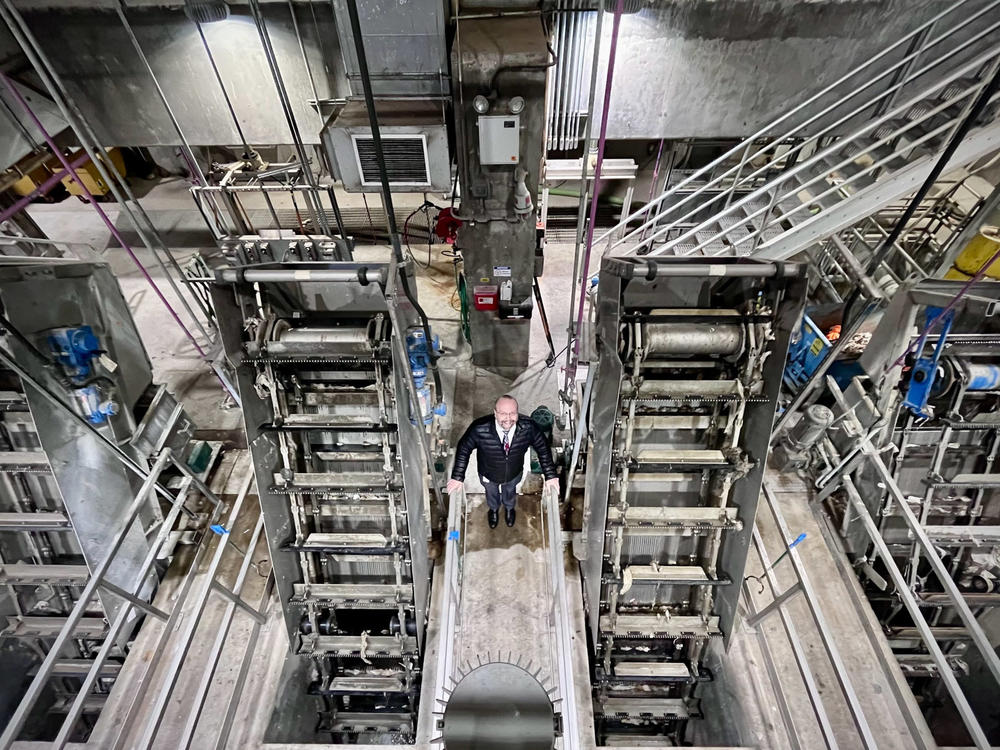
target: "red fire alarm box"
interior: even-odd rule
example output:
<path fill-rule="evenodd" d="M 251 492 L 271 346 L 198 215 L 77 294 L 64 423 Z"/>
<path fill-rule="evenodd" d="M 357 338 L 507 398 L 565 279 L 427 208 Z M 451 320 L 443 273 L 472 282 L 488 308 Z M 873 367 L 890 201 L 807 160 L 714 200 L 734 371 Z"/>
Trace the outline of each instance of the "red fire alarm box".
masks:
<path fill-rule="evenodd" d="M 485 311 L 493 311 L 497 310 L 499 305 L 498 298 L 498 285 L 475 285 L 473 288 L 473 305 L 476 310 Z"/>

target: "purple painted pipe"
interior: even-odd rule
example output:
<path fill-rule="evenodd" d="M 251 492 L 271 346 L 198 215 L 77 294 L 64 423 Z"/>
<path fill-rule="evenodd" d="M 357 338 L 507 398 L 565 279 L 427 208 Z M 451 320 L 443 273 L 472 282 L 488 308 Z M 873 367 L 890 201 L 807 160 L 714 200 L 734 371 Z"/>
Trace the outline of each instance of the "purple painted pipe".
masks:
<path fill-rule="evenodd" d="M 610 102 L 617 45 L 624 0 L 617 0 L 614 18 L 608 63 L 598 147 L 597 161 L 595 165 L 594 182 L 587 233 L 586 249 L 582 267 L 583 275 L 576 325 L 576 334 L 574 342 L 574 361 L 572 367 L 573 372 L 568 380 L 574 376 L 580 348 L 580 336 L 584 314 L 587 286 L 589 282 L 589 266 L 592 250 L 600 186 L 600 179 L 604 156 Z M 587 159 L 587 153 L 582 158 Z"/>
<path fill-rule="evenodd" d="M 80 187 L 89 203 L 93 206 L 114 238 L 128 254 L 175 321 L 182 330 L 200 356 L 204 358 L 206 354 L 191 332 L 185 325 L 132 249 L 83 183 L 78 181 Z M 6 74 L 0 72 L 0 79 L 16 101 L 20 104 L 63 166 L 66 172 L 72 172 L 73 168 L 23 97 Z"/>
<path fill-rule="evenodd" d="M 4 210 L 0 215 L 0 224 L 6 221 L 21 210 L 26 206 L 37 196 L 45 193 L 61 181 L 63 177 L 71 173 L 65 170 L 52 175 L 42 183 L 37 186 L 30 194 L 24 196 L 11 206 Z M 89 160 L 89 156 L 85 153 L 69 164 L 74 170 L 84 164 Z"/>

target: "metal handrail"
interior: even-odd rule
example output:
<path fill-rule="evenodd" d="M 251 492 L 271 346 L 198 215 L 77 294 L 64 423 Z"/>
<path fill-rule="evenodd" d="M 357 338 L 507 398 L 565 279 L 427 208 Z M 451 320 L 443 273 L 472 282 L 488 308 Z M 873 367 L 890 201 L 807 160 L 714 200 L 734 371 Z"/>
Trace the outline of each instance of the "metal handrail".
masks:
<path fill-rule="evenodd" d="M 575 683 L 574 669 L 573 626 L 570 613 L 564 565 L 564 555 L 559 508 L 559 494 L 557 489 L 546 484 L 543 489 L 540 508 L 547 517 L 551 597 L 550 609 L 552 633 L 555 644 L 556 668 L 552 674 L 557 683 L 563 732 L 563 750 L 577 750 L 581 747 L 580 726 L 574 689 Z"/>
<path fill-rule="evenodd" d="M 464 486 L 459 492 L 450 494 L 447 525 L 445 537 L 445 559 L 441 584 L 443 588 L 441 607 L 442 619 L 439 624 L 435 681 L 435 710 L 442 710 L 447 703 L 447 699 L 456 682 L 455 648 L 458 635 L 461 598 L 461 560 L 464 548 L 464 511 L 467 505 Z"/>
<path fill-rule="evenodd" d="M 880 484 L 899 511 L 897 517 L 902 519 L 919 547 L 921 556 L 929 564 L 950 602 L 947 606 L 955 610 L 996 684 L 1000 684 L 1000 659 L 986 634 L 950 574 L 919 520 L 910 508 L 893 475 L 886 465 L 879 450 L 872 441 L 872 435 L 864 428 L 842 390 L 832 378 L 826 377 L 826 384 L 845 420 L 845 425 L 850 425 L 862 458 L 879 478 Z M 895 587 L 895 592 L 911 617 L 924 644 L 937 667 L 939 675 L 976 747 L 984 750 L 993 746 L 988 740 L 962 687 L 958 682 L 911 589 L 853 482 L 852 476 L 845 472 L 839 477 L 850 503 Z M 831 441 L 825 440 L 825 447 L 835 453 Z"/>
<path fill-rule="evenodd" d="M 171 508 L 128 590 L 110 585 L 105 579 L 127 537 L 140 517 L 141 510 L 151 501 L 160 476 L 170 463 L 179 468 L 188 468 L 172 454 L 171 448 L 163 448 L 121 520 L 107 554 L 92 572 L 65 624 L 54 640 L 46 656 L 0 737 L 0 748 L 6 750 L 12 746 L 44 690 L 66 644 L 70 642 L 77 626 L 84 616 L 91 600 L 101 587 L 125 601 L 110 627 L 103 643 L 61 727 L 53 747 L 63 747 L 81 714 L 90 688 L 98 678 L 102 666 L 123 627 L 127 624 L 134 606 L 162 619 L 168 617 L 141 598 L 150 572 L 162 547 L 166 543 L 187 496 L 184 492 L 171 496 Z M 221 501 L 198 481 L 199 489 L 214 506 L 213 521 L 222 508 Z"/>
<path fill-rule="evenodd" d="M 884 100 L 954 55 L 957 49 L 951 49 L 917 71 L 911 73 L 909 68 L 917 58 L 998 6 L 1000 2 L 990 3 L 929 40 L 925 39 L 916 49 L 885 70 L 858 85 L 845 97 L 841 97 L 794 127 L 786 134 L 774 139 L 751 156 L 746 153 L 753 142 L 775 131 L 778 126 L 869 68 L 894 50 L 928 31 L 942 19 L 967 4 L 968 0 L 959 0 L 910 33 L 770 123 L 729 151 L 687 177 L 598 237 L 598 241 L 609 240 L 609 250 L 628 241 L 661 221 L 666 214 L 715 188 L 720 188 L 726 179 L 742 171 L 744 165 L 801 133 L 804 128 L 842 107 L 876 82 L 897 71 L 905 71 L 900 80 L 878 92 L 841 122 Z M 743 151 L 738 163 L 685 195 L 678 203 L 659 213 L 635 230 L 614 241 L 612 237 L 634 219 L 655 212 L 667 198 L 677 194 L 697 180 L 713 173 L 716 168 L 739 155 Z M 749 182 L 774 165 L 777 159 L 786 159 L 789 152 L 785 152 L 748 176 L 735 179 L 730 193 L 739 185 Z M 958 45 L 957 50 L 965 49 L 995 29 L 995 25 Z M 811 137 L 794 148 L 798 150 L 822 136 Z M 721 192 L 708 203 L 726 197 Z M 652 238 L 644 238 L 644 244 L 649 244 Z M 697 210 L 705 208 L 702 202 Z"/>
<path fill-rule="evenodd" d="M 917 94 L 824 148 L 814 152 L 807 158 L 758 187 L 751 193 L 659 248 L 658 253 L 668 250 L 723 217 L 738 214 L 743 207 L 763 197 L 771 201 L 766 208 L 759 208 L 746 215 L 746 222 L 764 213 L 762 225 L 752 237 L 758 237 L 768 228 L 824 198 L 841 192 L 844 187 L 869 175 L 900 157 L 901 153 L 916 148 L 952 128 L 957 120 L 950 120 L 878 160 L 813 198 L 772 220 L 767 217 L 774 205 L 814 183 L 825 180 L 828 175 L 882 146 L 887 146 L 904 134 L 938 115 L 946 109 L 965 99 L 972 99 L 985 83 L 979 81 L 946 99 L 917 118 L 907 121 L 887 134 L 860 148 L 849 157 L 838 160 L 834 167 L 824 163 L 827 157 L 834 156 L 848 144 L 857 141 L 903 115 L 916 105 L 927 100 L 932 94 L 965 75 L 997 59 L 997 51 L 991 49 L 924 88 Z M 697 206 L 630 248 L 634 252 L 649 245 L 671 229 L 671 225 L 682 222 L 703 210 L 712 201 Z M 779 197 L 778 188 L 792 178 L 819 164 L 824 164 L 824 171 Z M 697 195 L 695 191 L 642 226 L 634 230 L 617 242 L 609 243 L 609 250 L 619 245 L 651 223 L 659 223 L 677 208 Z M 866 101 L 840 120 L 845 122 L 857 116 L 872 104 Z M 999 29 L 999 21 L 981 32 L 972 40 L 965 42 L 966 46 Z M 774 163 L 767 163 L 745 177 L 748 181 L 772 168 Z M 728 228 L 695 247 L 693 252 L 729 233 Z M 805 141 L 786 152 L 781 158 L 800 150 L 811 141 Z M 896 85 L 901 86 L 924 74 L 926 68 Z M 734 245 L 746 242 L 746 238 L 735 241 Z"/>

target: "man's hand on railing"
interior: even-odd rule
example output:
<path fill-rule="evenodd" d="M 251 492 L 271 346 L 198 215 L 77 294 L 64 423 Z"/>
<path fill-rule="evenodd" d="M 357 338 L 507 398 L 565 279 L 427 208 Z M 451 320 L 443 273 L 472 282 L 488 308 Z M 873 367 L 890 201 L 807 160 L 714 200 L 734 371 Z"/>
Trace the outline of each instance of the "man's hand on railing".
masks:
<path fill-rule="evenodd" d="M 545 480 L 545 488 L 551 488 L 558 492 L 560 483 L 558 478 L 553 478 Z"/>
<path fill-rule="evenodd" d="M 456 479 L 451 478 L 448 482 L 446 486 L 446 493 L 450 495 L 458 492 L 464 487 L 464 482 Z"/>

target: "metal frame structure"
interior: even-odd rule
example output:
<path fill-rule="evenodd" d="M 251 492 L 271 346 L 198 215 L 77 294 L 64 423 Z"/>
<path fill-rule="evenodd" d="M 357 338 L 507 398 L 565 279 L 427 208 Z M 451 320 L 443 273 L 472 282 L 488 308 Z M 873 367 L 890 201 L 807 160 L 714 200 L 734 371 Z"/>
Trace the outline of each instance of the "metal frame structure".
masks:
<path fill-rule="evenodd" d="M 226 349 L 236 371 L 278 591 L 291 651 L 286 667 L 291 695 L 282 698 L 308 710 L 307 691 L 323 700 L 321 732 L 329 732 L 336 742 L 366 737 L 378 727 L 404 738 L 414 735 L 430 582 L 427 548 L 431 511 L 428 488 L 431 457 L 425 419 L 434 400 L 414 383 L 409 337 L 419 324 L 413 310 L 397 294 L 396 264 L 316 262 L 271 262 L 239 252 L 229 252 L 230 264 L 218 264 L 212 293 Z M 311 670 L 320 676 L 311 688 L 306 674 Z M 280 706 L 274 720 L 282 722 Z"/>
<path fill-rule="evenodd" d="M 897 293 L 859 362 L 865 375 L 854 377 L 846 387 L 827 376 L 825 392 L 836 416 L 833 428 L 816 444 L 816 498 L 829 502 L 849 557 L 854 560 L 875 613 L 886 632 L 900 667 L 914 693 L 934 699 L 924 704 L 929 724 L 960 722 L 976 748 L 990 747 L 996 740 L 997 724 L 985 722 L 991 703 L 1000 692 L 1000 661 L 993 645 L 997 637 L 990 613 L 1000 600 L 990 588 L 994 579 L 989 560 L 978 560 L 1000 542 L 991 521 L 997 514 L 992 468 L 999 444 L 994 406 L 996 389 L 987 381 L 975 382 L 969 372 L 995 369 L 996 323 L 988 318 L 998 307 L 996 284 L 980 283 L 964 289 L 962 282 L 924 281 Z M 912 377 L 893 367 L 894 358 L 911 347 L 920 309 L 954 307 L 957 323 L 945 342 L 945 356 L 934 375 L 937 389 L 931 392 L 932 416 L 915 418 L 904 408 L 901 393 L 913 387 Z M 929 713 L 937 702 L 939 717 Z"/>
<path fill-rule="evenodd" d="M 748 263 L 730 259 L 711 265 L 685 259 L 605 258 L 597 291 L 594 330 L 598 356 L 591 396 L 586 490 L 581 545 L 575 552 L 581 560 L 587 620 L 595 646 L 595 707 L 599 736 L 622 741 L 636 734 L 683 736 L 686 719 L 697 716 L 696 685 L 702 679 L 701 658 L 708 639 L 731 633 L 767 454 L 784 356 L 805 289 L 804 267 L 793 264 Z"/>

